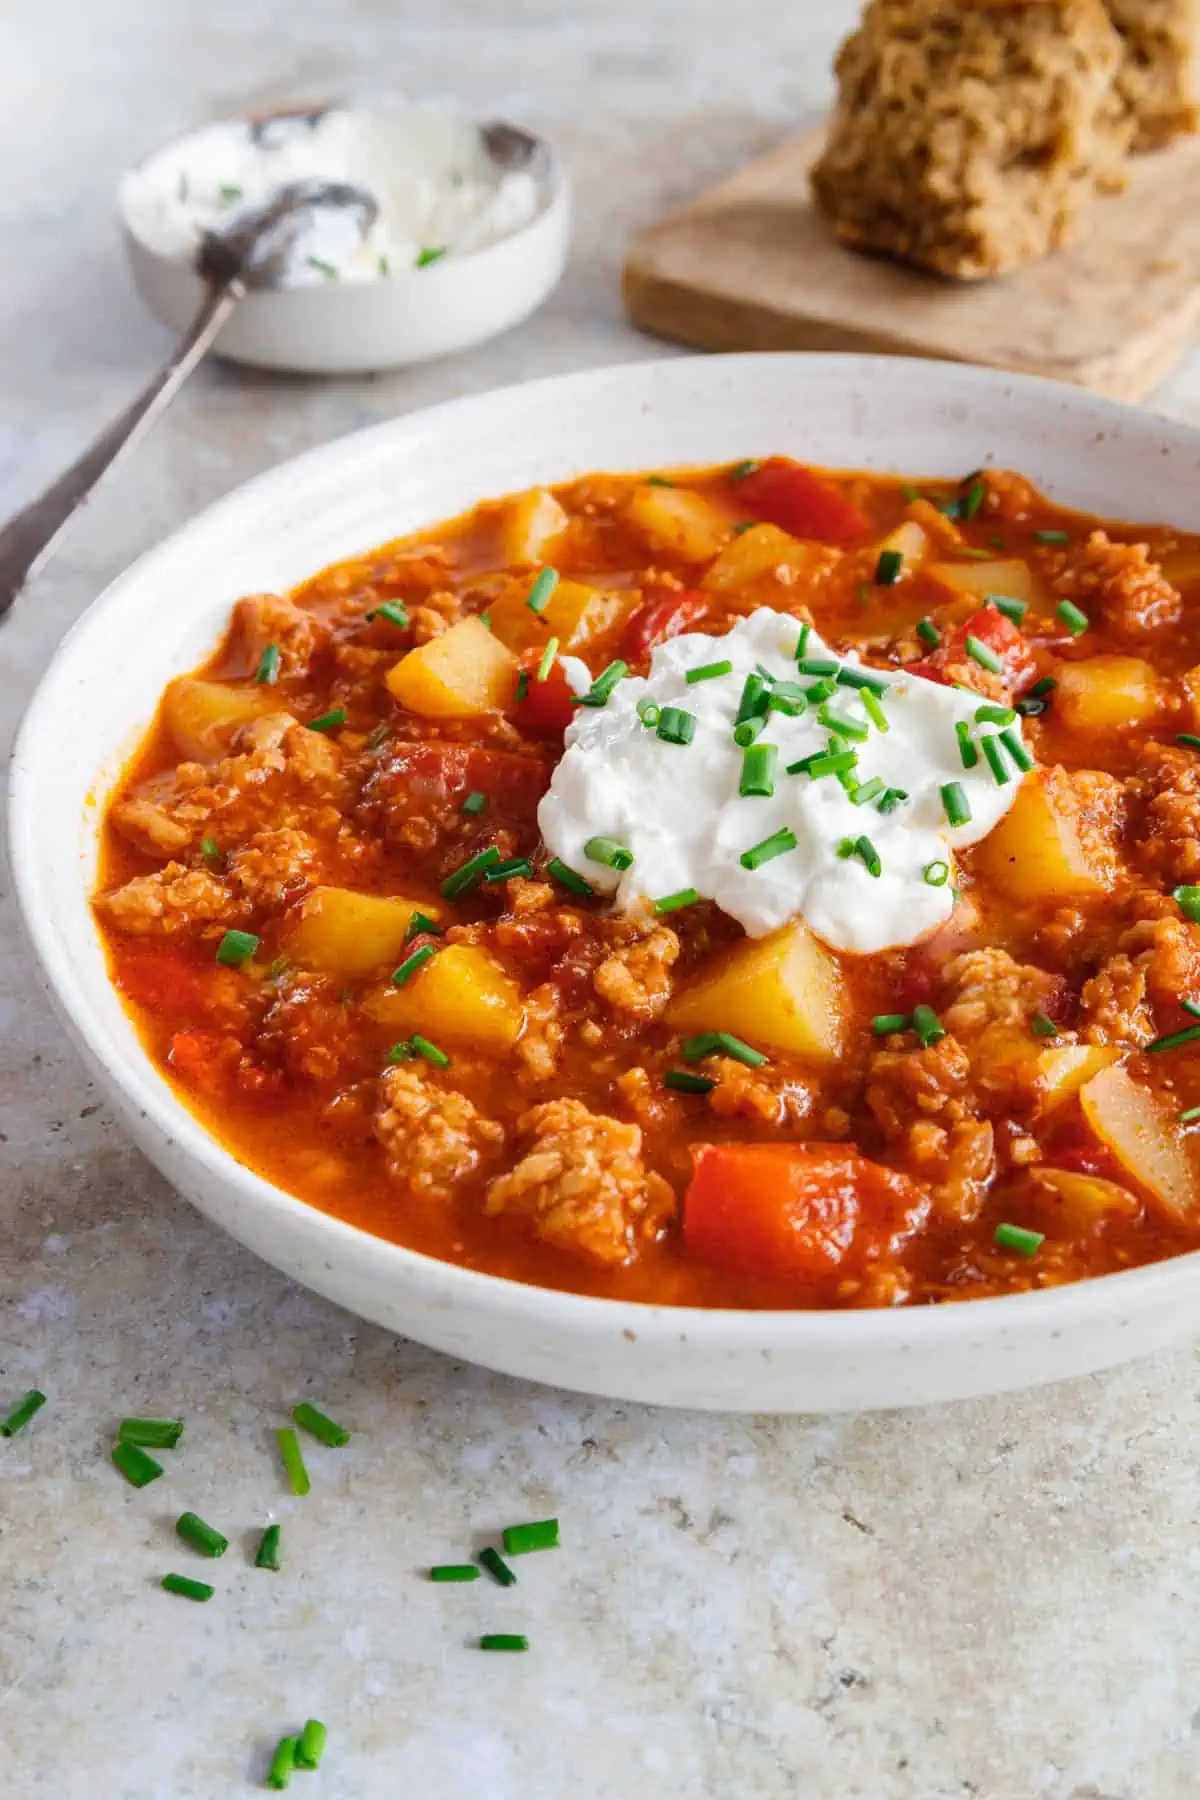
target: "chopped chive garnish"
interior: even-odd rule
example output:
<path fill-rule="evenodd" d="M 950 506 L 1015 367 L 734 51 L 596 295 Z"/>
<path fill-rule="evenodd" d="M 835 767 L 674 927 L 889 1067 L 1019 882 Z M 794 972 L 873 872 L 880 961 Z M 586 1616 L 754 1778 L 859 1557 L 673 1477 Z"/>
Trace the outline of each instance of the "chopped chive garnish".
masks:
<path fill-rule="evenodd" d="M 972 815 L 965 793 L 960 783 L 953 782 L 941 785 L 940 794 L 947 819 L 951 826 L 957 828 L 970 822 Z"/>
<path fill-rule="evenodd" d="M 591 860 L 617 871 L 624 871 L 633 866 L 634 859 L 633 854 L 627 847 L 611 837 L 599 835 L 591 838 L 584 844 L 584 854 Z"/>
<path fill-rule="evenodd" d="M 995 1228 L 994 1243 L 998 1249 L 1007 1250 L 1024 1257 L 1033 1257 L 1043 1244 L 1045 1234 L 1007 1223 L 1001 1223 Z"/>
<path fill-rule="evenodd" d="M 492 1652 L 524 1652 L 528 1650 L 528 1640 L 526 1636 L 518 1634 L 486 1634 L 479 1637 L 480 1650 Z"/>
<path fill-rule="evenodd" d="M 499 882 L 504 882 L 517 877 L 531 879 L 533 875 L 533 867 L 529 858 L 514 858 L 491 865 L 485 870 L 483 878 L 485 884 L 489 885 Z"/>
<path fill-rule="evenodd" d="M 996 705 L 988 705 L 977 707 L 974 717 L 976 723 L 986 723 L 1001 726 L 1007 726 L 1014 723 L 1016 715 L 1012 709 Z"/>
<path fill-rule="evenodd" d="M 978 764 L 979 758 L 978 749 L 970 737 L 970 727 L 966 721 L 957 721 L 955 727 L 956 736 L 961 762 L 965 769 L 972 769 Z"/>
<path fill-rule="evenodd" d="M 812 630 L 811 622 L 801 622 L 799 635 L 796 646 L 794 655 L 797 662 L 805 657 Z"/>
<path fill-rule="evenodd" d="M 327 1727 L 320 1720 L 310 1719 L 306 1723 L 299 1739 L 295 1753 L 295 1764 L 298 1769 L 313 1771 L 320 1767 L 327 1741 Z"/>
<path fill-rule="evenodd" d="M 503 1541 L 505 1552 L 510 1556 L 559 1548 L 559 1520 L 553 1519 L 526 1523 L 503 1529 Z"/>
<path fill-rule="evenodd" d="M 178 1536 L 201 1554 L 214 1559 L 222 1556 L 228 1548 L 229 1540 L 191 1511 L 179 1515 L 175 1527 Z"/>
<path fill-rule="evenodd" d="M 442 1583 L 463 1583 L 477 1581 L 480 1577 L 480 1570 L 474 1564 L 451 1564 L 449 1565 L 435 1565 L 430 1568 L 429 1574 L 432 1581 Z"/>
<path fill-rule="evenodd" d="M 951 497 L 943 501 L 937 502 L 937 510 L 947 518 L 955 520 L 961 517 L 961 501 L 956 497 Z"/>
<path fill-rule="evenodd" d="M 640 721 L 646 728 L 651 729 L 655 728 L 659 721 L 661 709 L 657 703 L 647 698 L 643 698 L 637 702 L 636 709 Z"/>
<path fill-rule="evenodd" d="M 911 1017 L 911 1024 L 923 1048 L 927 1048 L 941 1040 L 947 1035 L 944 1027 L 931 1007 L 923 1003 L 914 1007 Z"/>
<path fill-rule="evenodd" d="M 955 547 L 955 554 L 961 558 L 969 559 L 990 560 L 990 552 L 986 549 L 980 547 L 962 544 Z"/>
<path fill-rule="evenodd" d="M 875 1036 L 880 1037 L 904 1031 L 909 1028 L 911 1021 L 911 1015 L 894 1013 L 877 1015 L 872 1020 L 872 1030 Z"/>
<path fill-rule="evenodd" d="M 1034 760 L 1016 732 L 1010 729 L 1004 729 L 999 732 L 999 740 L 1017 768 L 1027 773 L 1033 766 Z"/>
<path fill-rule="evenodd" d="M 759 674 L 753 671 L 745 679 L 735 719 L 735 726 L 756 718 L 765 717 L 769 708 L 769 683 Z"/>
<path fill-rule="evenodd" d="M 1176 735 L 1176 742 L 1184 745 L 1189 748 L 1200 749 L 1200 736 L 1187 733 L 1180 733 Z"/>
<path fill-rule="evenodd" d="M 1030 1018 L 1030 1028 L 1034 1035 L 1048 1038 L 1057 1037 L 1059 1030 L 1057 1024 L 1047 1015 L 1043 1009 L 1037 1008 Z"/>
<path fill-rule="evenodd" d="M 775 779 L 779 754 L 777 746 L 770 744 L 755 744 L 745 750 L 739 784 L 739 796 L 744 797 L 772 797 L 775 790 Z"/>
<path fill-rule="evenodd" d="M 173 1449 L 178 1445 L 183 1433 L 183 1422 L 179 1420 L 124 1418 L 118 1428 L 118 1441 L 134 1444 L 144 1448 L 159 1449 Z"/>
<path fill-rule="evenodd" d="M 693 888 L 686 888 L 656 899 L 653 904 L 655 913 L 661 915 L 678 911 L 700 902 L 702 896 Z"/>
<path fill-rule="evenodd" d="M 810 686 L 802 690 L 807 702 L 815 707 L 831 699 L 836 691 L 836 684 L 833 678 L 823 678 L 816 681 Z"/>
<path fill-rule="evenodd" d="M 710 1055 L 720 1054 L 742 1063 L 749 1067 L 760 1067 L 768 1061 L 766 1054 L 752 1047 L 733 1034 L 721 1031 L 714 1031 L 696 1035 L 684 1041 L 681 1052 L 685 1061 L 690 1062 L 701 1060 Z"/>
<path fill-rule="evenodd" d="M 928 646 L 932 648 L 937 647 L 941 640 L 939 631 L 928 618 L 922 618 L 915 627 L 916 635 Z"/>
<path fill-rule="evenodd" d="M 1034 717 L 1042 715 L 1047 709 L 1047 701 L 1043 699 L 1023 698 L 1014 702 L 1014 709 L 1020 717 Z"/>
<path fill-rule="evenodd" d="M 340 271 L 336 264 L 315 255 L 310 254 L 305 257 L 306 264 L 322 274 L 328 279 L 335 280 L 339 278 Z"/>
<path fill-rule="evenodd" d="M 483 812 L 487 803 L 487 795 L 479 790 L 469 793 L 462 803 L 462 812 L 469 815 L 477 815 Z"/>
<path fill-rule="evenodd" d="M 878 694 L 886 692 L 890 684 L 886 678 L 871 671 L 843 664 L 838 668 L 836 679 L 838 685 L 856 690 L 872 692 Z"/>
<path fill-rule="evenodd" d="M 924 867 L 923 874 L 923 880 L 926 885 L 936 888 L 944 887 L 949 880 L 950 872 L 948 863 L 943 860 L 935 860 Z"/>
<path fill-rule="evenodd" d="M 308 722 L 308 729 L 319 732 L 323 732 L 339 728 L 346 723 L 346 712 L 344 708 L 337 707 Z"/>
<path fill-rule="evenodd" d="M 1156 1053 L 1186 1046 L 1200 1039 L 1200 1024 L 1159 1038 L 1144 1047 L 1147 1053 Z"/>
<path fill-rule="evenodd" d="M 260 940 L 257 935 L 239 930 L 232 929 L 225 932 L 217 948 L 216 962 L 233 967 L 240 967 L 253 957 L 259 947 Z"/>
<path fill-rule="evenodd" d="M 291 1411 L 294 1422 L 328 1447 L 343 1447 L 350 1442 L 350 1432 L 308 1403 L 300 1403 Z"/>
<path fill-rule="evenodd" d="M 676 484 L 667 478 L 657 474 L 652 474 L 646 478 L 646 484 L 661 487 L 665 487 L 674 488 Z"/>
<path fill-rule="evenodd" d="M 272 1572 L 279 1572 L 281 1568 L 281 1526 L 277 1523 L 266 1526 L 255 1556 L 255 1566 Z"/>
<path fill-rule="evenodd" d="M 877 799 L 885 791 L 885 783 L 881 777 L 874 777 L 863 783 L 858 785 L 850 792 L 849 797 L 852 803 L 857 806 L 866 805 Z"/>
<path fill-rule="evenodd" d="M 1033 698 L 1042 698 L 1050 695 L 1057 688 L 1057 682 L 1055 678 L 1047 676 L 1038 680 L 1029 690 L 1029 696 Z"/>
<path fill-rule="evenodd" d="M 111 1460 L 129 1483 L 136 1488 L 143 1488 L 161 1476 L 164 1472 L 162 1465 L 152 1458 L 139 1446 L 132 1443 L 119 1441 L 112 1447 Z"/>
<path fill-rule="evenodd" d="M 444 935 L 444 930 L 440 924 L 421 911 L 415 911 L 412 916 L 405 933 L 405 942 L 407 943 L 417 936 L 425 934 Z"/>
<path fill-rule="evenodd" d="M 583 897 L 592 897 L 596 891 L 585 878 L 567 865 L 560 859 L 555 857 L 548 863 L 548 873 L 565 888 Z"/>
<path fill-rule="evenodd" d="M 383 619 L 401 629 L 407 628 L 410 622 L 408 611 L 400 602 L 383 602 L 366 614 L 367 623 L 379 618 Z"/>
<path fill-rule="evenodd" d="M 857 753 L 851 750 L 817 753 L 788 766 L 787 773 L 806 773 L 814 780 L 849 772 L 857 766 Z"/>
<path fill-rule="evenodd" d="M 842 713 L 826 703 L 821 705 L 818 711 L 818 720 L 829 730 L 835 732 L 844 738 L 859 741 L 867 740 L 871 731 L 867 724 Z"/>
<path fill-rule="evenodd" d="M 295 1768 L 295 1758 L 299 1739 L 295 1736 L 285 1736 L 278 1741 L 267 1777 L 267 1785 L 274 1790 L 282 1790 L 288 1787 Z"/>
<path fill-rule="evenodd" d="M 1069 542 L 1069 533 L 1061 529 L 1043 529 L 1033 532 L 1034 541 L 1044 544 L 1063 544 Z"/>
<path fill-rule="evenodd" d="M 976 479 L 971 483 L 962 501 L 962 515 L 964 519 L 969 521 L 975 517 L 982 508 L 987 492 L 986 482 L 982 479 Z"/>
<path fill-rule="evenodd" d="M 431 266 L 444 258 L 448 255 L 448 246 L 439 246 L 423 247 L 418 253 L 415 259 L 415 267 L 419 269 Z"/>
<path fill-rule="evenodd" d="M 395 969 L 391 977 L 392 984 L 397 987 L 402 987 L 436 954 L 435 947 L 428 945 L 423 945 L 416 950 Z"/>
<path fill-rule="evenodd" d="M 526 599 L 526 604 L 532 612 L 539 614 L 544 611 L 558 583 L 559 577 L 555 569 L 549 567 L 542 569 L 532 584 Z"/>
<path fill-rule="evenodd" d="M 450 1066 L 451 1058 L 446 1052 L 419 1033 L 414 1033 L 409 1041 L 413 1053 L 436 1067 L 444 1069 Z"/>
<path fill-rule="evenodd" d="M 669 1069 L 664 1073 L 663 1080 L 665 1087 L 679 1091 L 696 1094 L 704 1094 L 713 1090 L 718 1084 L 716 1080 L 688 1070 Z"/>
<path fill-rule="evenodd" d="M 1181 1124 L 1186 1124 L 1194 1122 L 1200 1118 L 1200 1106 L 1195 1106 L 1182 1111 L 1178 1116 L 1178 1122 Z"/>
<path fill-rule="evenodd" d="M 899 488 L 900 493 L 908 504 L 914 504 L 922 498 L 920 492 L 912 483 L 901 482 Z"/>
<path fill-rule="evenodd" d="M 171 1572 L 162 1578 L 160 1585 L 168 1593 L 200 1603 L 206 1602 L 212 1598 L 215 1591 L 214 1586 Z"/>
<path fill-rule="evenodd" d="M 470 858 L 442 881 L 439 891 L 448 900 L 457 900 L 476 886 L 487 868 L 500 860 L 499 850 L 494 846 L 489 846 Z"/>
<path fill-rule="evenodd" d="M 1028 603 L 1013 597 L 993 594 L 989 594 L 986 598 L 988 603 L 1017 625 L 1021 625 L 1028 609 Z"/>
<path fill-rule="evenodd" d="M 205 861 L 211 864 L 219 863 L 222 858 L 222 853 L 218 844 L 213 838 L 206 836 L 200 840 L 200 852 Z"/>
<path fill-rule="evenodd" d="M 856 854 L 856 839 L 846 836 L 841 839 L 837 847 L 836 853 L 839 859 L 847 860 Z"/>
<path fill-rule="evenodd" d="M 672 706 L 663 706 L 660 710 L 656 731 L 657 738 L 663 742 L 682 746 L 691 743 L 694 737 L 696 725 L 696 717 L 683 709 Z"/>
<path fill-rule="evenodd" d="M 37 1413 L 46 1403 L 46 1395 L 39 1390 L 31 1388 L 22 1398 L 0 1421 L 0 1437 L 7 1439 L 14 1436 L 27 1426 Z"/>
<path fill-rule="evenodd" d="M 908 802 L 909 798 L 907 791 L 889 787 L 878 803 L 877 810 L 882 814 L 889 814 Z"/>
<path fill-rule="evenodd" d="M 524 702 L 527 697 L 531 679 L 529 672 L 523 670 L 518 673 L 515 689 L 515 700 L 518 705 Z"/>
<path fill-rule="evenodd" d="M 729 471 L 728 478 L 732 481 L 741 481 L 758 469 L 759 465 L 756 460 L 745 460 L 733 466 Z"/>
<path fill-rule="evenodd" d="M 888 733 L 889 723 L 878 695 L 872 688 L 863 688 L 860 693 L 861 703 L 869 719 L 881 733 Z"/>
<path fill-rule="evenodd" d="M 264 648 L 254 675 L 254 681 L 259 684 L 270 685 L 275 683 L 278 676 L 280 660 L 280 650 L 277 644 L 271 643 Z"/>
<path fill-rule="evenodd" d="M 725 676 L 733 672 L 733 663 L 727 660 L 709 663 L 687 671 L 685 678 L 686 683 L 690 685 Z"/>
<path fill-rule="evenodd" d="M 478 1553 L 478 1561 L 501 1586 L 508 1587 L 516 1584 L 517 1576 L 508 1566 L 496 1550 L 489 1546 Z"/>
<path fill-rule="evenodd" d="M 989 735 L 981 739 L 982 750 L 992 772 L 996 784 L 1000 786 L 1006 785 L 1012 778 L 1003 757 L 998 740 L 995 736 Z"/>
<path fill-rule="evenodd" d="M 535 682 L 542 683 L 548 679 L 558 652 L 559 641 L 556 636 L 551 636 L 547 642 L 538 664 L 535 675 Z"/>
<path fill-rule="evenodd" d="M 988 646 L 972 634 L 968 634 L 965 641 L 965 652 L 982 667 L 993 673 L 1002 673 L 1004 665 L 1001 658 Z"/>
<path fill-rule="evenodd" d="M 742 853 L 739 859 L 742 867 L 753 872 L 768 862 L 797 848 L 798 840 L 795 833 L 789 828 L 782 828 Z"/>
<path fill-rule="evenodd" d="M 882 874 L 882 863 L 876 850 L 870 839 L 865 836 L 860 836 L 854 842 L 854 854 L 858 856 L 873 878 L 879 878 Z"/>
<path fill-rule="evenodd" d="M 606 704 L 616 686 L 629 672 L 627 663 L 620 659 L 614 659 L 594 681 L 587 693 L 577 699 L 577 704 L 592 707 L 601 707 Z"/>
<path fill-rule="evenodd" d="M 1173 899 L 1178 903 L 1187 917 L 1195 922 L 1200 922 L 1200 886 L 1188 885 L 1176 887 L 1172 894 Z"/>
<path fill-rule="evenodd" d="M 880 552 L 875 568 L 874 579 L 876 585 L 885 586 L 894 585 L 902 571 L 904 559 L 902 553 L 895 549 L 886 549 Z"/>
<path fill-rule="evenodd" d="M 837 660 L 825 657 L 797 656 L 797 666 L 799 673 L 819 677 L 837 677 L 841 665 Z"/>
<path fill-rule="evenodd" d="M 301 1497 L 309 1493 L 311 1485 L 296 1431 L 290 1427 L 283 1427 L 276 1430 L 277 1443 L 292 1492 Z"/>
<path fill-rule="evenodd" d="M 1057 607 L 1057 617 L 1073 636 L 1079 636 L 1087 631 L 1090 623 L 1087 615 L 1070 600 L 1062 600 Z"/>

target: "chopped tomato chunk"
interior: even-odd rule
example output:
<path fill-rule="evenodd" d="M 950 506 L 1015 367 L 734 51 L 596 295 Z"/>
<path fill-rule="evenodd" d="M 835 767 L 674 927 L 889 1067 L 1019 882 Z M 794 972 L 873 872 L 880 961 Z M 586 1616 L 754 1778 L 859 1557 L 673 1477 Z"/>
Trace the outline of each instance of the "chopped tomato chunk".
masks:
<path fill-rule="evenodd" d="M 626 625 L 622 640 L 622 655 L 631 661 L 643 661 L 656 646 L 693 628 L 700 620 L 708 607 L 710 596 L 699 590 L 683 589 L 643 603 L 631 616 Z"/>
<path fill-rule="evenodd" d="M 966 645 L 969 636 L 997 657 L 1003 665 L 1003 678 L 1013 695 L 1019 695 L 1036 681 L 1038 672 L 1033 650 L 1017 626 L 1005 615 L 994 608 L 987 607 L 981 609 L 961 624 L 930 654 L 907 666 L 907 671 L 947 685 L 958 678 L 954 671 L 973 661 Z"/>
<path fill-rule="evenodd" d="M 892 1239 L 904 1212 L 920 1199 L 904 1176 L 873 1162 L 848 1145 L 735 1144 L 700 1145 L 694 1152 L 694 1171 L 685 1199 L 683 1228 L 686 1245 L 697 1256 L 728 1269 L 756 1277 L 812 1282 L 839 1273 L 851 1249 L 865 1249 L 864 1238 L 871 1235 L 884 1242 Z"/>
<path fill-rule="evenodd" d="M 559 660 L 555 660 L 543 681 L 535 679 L 543 653 L 535 649 L 523 653 L 515 681 L 514 700 L 510 716 L 521 731 L 533 736 L 550 738 L 561 737 L 576 714 L 575 696 Z"/>
<path fill-rule="evenodd" d="M 769 522 L 799 538 L 814 539 L 833 544 L 851 544 L 868 535 L 869 523 L 857 508 L 833 486 L 803 466 L 781 457 L 767 459 L 760 467 L 733 484 L 737 498 L 758 520 Z"/>

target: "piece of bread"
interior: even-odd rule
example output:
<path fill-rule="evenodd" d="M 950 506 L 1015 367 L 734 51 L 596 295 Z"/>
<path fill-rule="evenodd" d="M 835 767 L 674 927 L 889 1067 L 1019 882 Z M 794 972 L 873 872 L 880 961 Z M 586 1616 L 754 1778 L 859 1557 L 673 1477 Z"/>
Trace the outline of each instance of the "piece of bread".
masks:
<path fill-rule="evenodd" d="M 1068 238 L 1080 212 L 1097 189 L 1117 187 L 1132 132 L 1132 122 L 1115 89 L 1123 46 L 1100 0 L 869 0 L 860 28 L 843 43 L 836 64 L 840 95 L 828 142 L 811 175 L 816 203 L 844 241 L 962 279 L 993 277 L 1044 255 Z"/>
<path fill-rule="evenodd" d="M 1200 51 L 1200 0 L 1104 0 L 1112 22 L 1123 39 L 1124 55 L 1116 87 L 1133 116 L 1136 128 L 1135 149 L 1156 149 L 1177 136 L 1197 129 L 1195 74 Z"/>

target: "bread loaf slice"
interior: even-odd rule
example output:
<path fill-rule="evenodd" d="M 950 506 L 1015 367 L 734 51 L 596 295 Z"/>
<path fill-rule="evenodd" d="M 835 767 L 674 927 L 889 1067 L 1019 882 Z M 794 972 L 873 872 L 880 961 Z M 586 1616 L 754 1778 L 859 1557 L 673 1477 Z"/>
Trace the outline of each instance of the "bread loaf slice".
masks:
<path fill-rule="evenodd" d="M 1123 41 L 1123 58 L 1117 81 L 1118 90 L 1133 117 L 1136 130 L 1135 149 L 1156 149 L 1177 136 L 1197 129 L 1195 76 L 1200 50 L 1200 0 L 1104 0 L 1110 16 Z"/>

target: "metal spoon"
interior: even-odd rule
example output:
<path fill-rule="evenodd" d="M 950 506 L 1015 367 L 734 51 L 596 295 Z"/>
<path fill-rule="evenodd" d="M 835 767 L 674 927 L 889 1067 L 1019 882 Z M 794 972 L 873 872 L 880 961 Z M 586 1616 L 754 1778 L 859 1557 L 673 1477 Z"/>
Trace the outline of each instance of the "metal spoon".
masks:
<path fill-rule="evenodd" d="M 208 290 L 195 319 L 179 345 L 130 407 L 44 492 L 0 529 L 0 620 L 5 615 L 64 524 L 119 455 L 165 410 L 188 376 L 211 347 L 219 331 L 249 290 L 285 287 L 296 248 L 313 228 L 319 214 L 344 213 L 362 238 L 378 216 L 378 202 L 367 190 L 352 185 L 306 180 L 280 187 L 264 205 L 239 209 L 222 228 L 204 234 L 194 263 Z"/>

